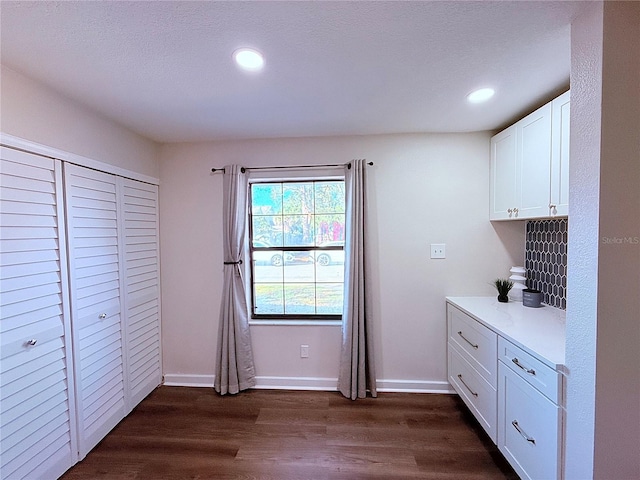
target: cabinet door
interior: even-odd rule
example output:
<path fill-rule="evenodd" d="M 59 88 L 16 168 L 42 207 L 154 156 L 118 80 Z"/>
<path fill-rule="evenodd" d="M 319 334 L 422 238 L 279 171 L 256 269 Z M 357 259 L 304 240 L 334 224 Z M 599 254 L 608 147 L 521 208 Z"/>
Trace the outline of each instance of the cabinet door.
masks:
<path fill-rule="evenodd" d="M 549 214 L 552 216 L 564 216 L 568 215 L 569 194 L 569 151 L 570 129 L 570 92 L 566 92 L 552 102 L 552 150 L 551 173 L 551 196 L 549 208 Z"/>
<path fill-rule="evenodd" d="M 69 367 L 72 356 L 71 350 L 66 261 L 65 250 L 59 247 L 65 243 L 61 166 L 59 161 L 2 147 L 0 165 L 0 296 L 2 308 L 0 319 L 1 350 L 0 357 L 0 422 L 2 429 L 0 444 L 0 477 L 9 479 L 32 478 L 57 478 L 78 460 L 75 427 L 75 406 L 73 392 L 73 371 Z"/>
<path fill-rule="evenodd" d="M 157 186 L 127 179 L 121 179 L 120 211 L 121 225 L 121 242 L 124 260 L 124 295 L 126 334 L 127 342 L 126 350 L 128 370 L 127 381 L 127 413 L 134 407 L 162 382 L 161 364 L 159 280 L 158 217 Z"/>
<path fill-rule="evenodd" d="M 498 410 L 498 447 L 508 461 L 523 479 L 543 479 L 548 480 L 560 478 L 560 467 L 561 409 L 500 361 L 499 365 Z"/>
<path fill-rule="evenodd" d="M 516 129 L 514 125 L 494 136 L 491 140 L 491 165 L 490 188 L 490 219 L 495 220 L 508 219 L 513 218 L 514 213 L 513 210 L 517 206 L 516 187 L 517 182 L 516 159 Z"/>
<path fill-rule="evenodd" d="M 497 443 L 497 397 L 496 388 L 488 383 L 463 356 L 453 343 L 448 343 L 448 379 L 450 383 L 485 430 L 493 442 Z"/>
<path fill-rule="evenodd" d="M 447 304 L 447 314 L 449 343 L 455 345 L 462 355 L 473 367 L 493 388 L 497 388 L 497 350 L 498 338 L 497 334 L 454 306 Z"/>
<path fill-rule="evenodd" d="M 551 104 L 547 104 L 526 117 L 517 123 L 517 167 L 518 209 L 516 217 L 523 219 L 528 218 L 545 217 L 549 215 L 550 184 L 551 172 Z"/>
<path fill-rule="evenodd" d="M 75 358 L 76 383 L 80 458 L 84 457 L 125 415 L 125 377 L 123 351 L 123 330 L 121 324 L 121 267 L 119 256 L 117 210 L 117 181 L 115 176 L 66 163 L 65 168 L 65 190 L 66 194 L 72 317 Z"/>

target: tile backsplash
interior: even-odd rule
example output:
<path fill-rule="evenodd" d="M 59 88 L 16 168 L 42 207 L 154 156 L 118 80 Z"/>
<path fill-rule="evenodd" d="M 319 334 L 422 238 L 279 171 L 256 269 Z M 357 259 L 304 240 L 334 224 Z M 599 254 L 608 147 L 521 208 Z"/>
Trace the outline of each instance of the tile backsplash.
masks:
<path fill-rule="evenodd" d="M 560 219 L 527 221 L 526 228 L 525 263 L 527 283 L 527 287 L 542 291 L 544 295 L 544 303 L 557 308 L 566 309 L 567 261 L 568 219 Z"/>

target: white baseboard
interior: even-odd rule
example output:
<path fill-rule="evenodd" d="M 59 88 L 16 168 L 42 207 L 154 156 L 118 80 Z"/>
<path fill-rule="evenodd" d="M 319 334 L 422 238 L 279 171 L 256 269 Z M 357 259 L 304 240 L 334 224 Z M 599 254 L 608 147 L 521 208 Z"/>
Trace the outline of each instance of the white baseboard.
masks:
<path fill-rule="evenodd" d="M 416 393 L 430 393 L 451 394 L 455 393 L 455 391 L 448 382 L 411 380 L 401 380 L 379 379 L 377 382 L 377 392 L 393 392 Z"/>
<path fill-rule="evenodd" d="M 257 383 L 255 389 L 275 389 L 298 390 L 335 391 L 337 391 L 338 378 L 304 377 L 281 377 L 260 376 L 256 377 Z"/>
<path fill-rule="evenodd" d="M 208 387 L 213 388 L 214 384 L 215 375 L 195 375 L 173 374 L 165 374 L 163 384 L 169 386 L 198 387 Z"/>
<path fill-rule="evenodd" d="M 291 377 L 257 376 L 255 389 L 309 390 L 324 391 L 337 391 L 337 378 L 307 377 Z M 455 392 L 448 382 L 409 380 L 395 380 L 383 379 L 377 381 L 377 391 L 383 392 L 426 393 L 432 393 L 451 394 Z M 164 385 L 170 386 L 203 387 L 213 388 L 215 375 L 208 375 L 164 374 Z"/>

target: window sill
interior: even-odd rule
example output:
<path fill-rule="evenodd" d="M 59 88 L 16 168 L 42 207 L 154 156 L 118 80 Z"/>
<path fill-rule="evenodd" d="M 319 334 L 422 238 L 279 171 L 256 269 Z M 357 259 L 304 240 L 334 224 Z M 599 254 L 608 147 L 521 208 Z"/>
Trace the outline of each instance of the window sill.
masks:
<path fill-rule="evenodd" d="M 263 320 L 249 320 L 249 325 L 252 326 L 254 325 L 259 326 L 342 326 L 342 320 L 303 320 L 297 319 L 288 320 L 284 319 L 280 320 Z"/>

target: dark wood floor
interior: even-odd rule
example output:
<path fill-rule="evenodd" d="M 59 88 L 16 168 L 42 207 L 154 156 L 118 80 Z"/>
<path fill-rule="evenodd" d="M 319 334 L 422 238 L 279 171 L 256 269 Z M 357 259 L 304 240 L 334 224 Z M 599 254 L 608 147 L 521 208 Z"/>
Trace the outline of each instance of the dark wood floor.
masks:
<path fill-rule="evenodd" d="M 63 475 L 63 480 L 87 479 L 242 479 L 306 480 L 409 479 L 514 479 L 518 478 L 458 398 L 452 395 L 382 393 L 375 399 L 346 400 L 338 392 L 315 392 L 251 390 L 236 396 L 218 396 L 212 389 L 163 386 L 156 390 L 125 419 L 82 461 Z"/>

